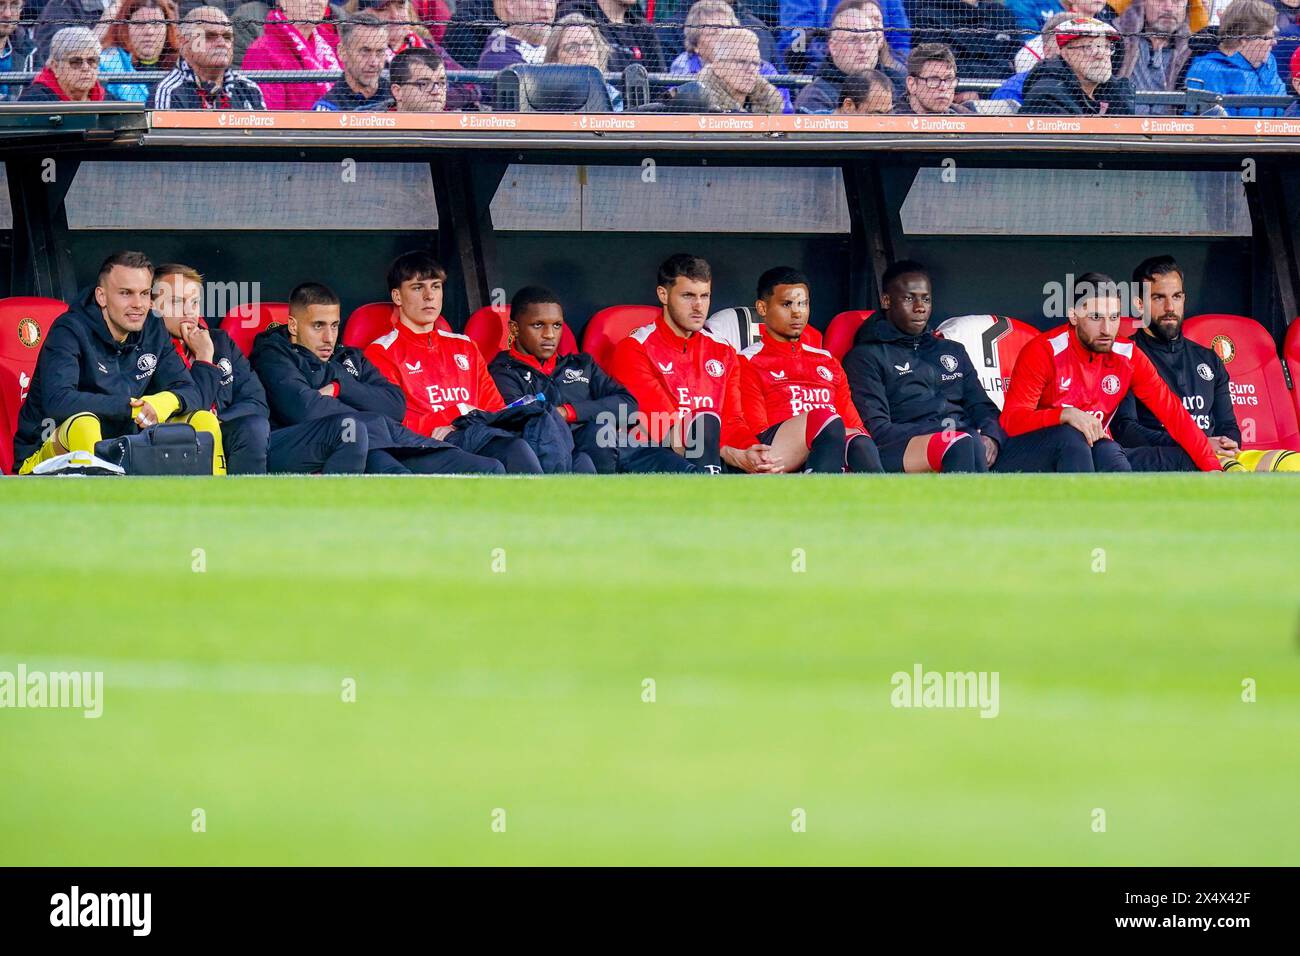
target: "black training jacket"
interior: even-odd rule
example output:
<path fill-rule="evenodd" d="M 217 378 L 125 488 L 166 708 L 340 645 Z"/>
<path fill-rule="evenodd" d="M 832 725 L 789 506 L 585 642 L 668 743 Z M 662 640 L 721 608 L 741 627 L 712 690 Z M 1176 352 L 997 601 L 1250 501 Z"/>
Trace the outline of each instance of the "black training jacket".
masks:
<path fill-rule="evenodd" d="M 79 294 L 75 303 L 52 324 L 38 358 L 26 400 L 20 411 L 14 440 L 15 470 L 41 446 L 47 420 L 56 426 L 78 412 L 89 412 L 99 418 L 104 439 L 135 432 L 129 400 L 165 391 L 173 392 L 180 402 L 179 413 L 204 407 L 194 382 L 177 352 L 160 316 L 150 312 L 141 331 L 131 333 L 120 343 L 114 340 L 90 288 Z"/>
<path fill-rule="evenodd" d="M 1207 436 L 1224 436 L 1240 443 L 1240 432 L 1233 408 L 1229 376 L 1223 363 L 1214 351 L 1181 335 L 1169 344 L 1142 330 L 1138 330 L 1133 336 L 1134 343 L 1151 361 L 1164 382 L 1182 403 L 1183 407 Z M 1123 447 L 1160 446 L 1177 447 L 1177 443 L 1153 413 L 1133 395 L 1131 389 L 1120 402 L 1111 424 L 1111 433 Z"/>
<path fill-rule="evenodd" d="M 554 372 L 549 376 L 517 358 L 508 350 L 502 350 L 489 364 L 488 369 L 507 405 L 525 395 L 542 393 L 553 406 L 572 405 L 575 415 L 574 428 L 593 421 L 601 412 L 613 414 L 615 423 L 630 421 L 637 408 L 635 400 L 625 387 L 602 370 L 590 355 L 583 353 L 557 357 Z M 620 419 L 619 405 L 626 407 Z"/>
<path fill-rule="evenodd" d="M 958 431 L 975 429 L 1003 446 L 1007 437 L 998 422 L 999 410 L 985 392 L 964 347 L 957 341 L 942 339 L 929 329 L 918 336 L 909 336 L 899 330 L 878 312 L 859 329 L 852 348 L 842 360 L 856 408 L 877 444 L 887 445 L 947 429 Z"/>
<path fill-rule="evenodd" d="M 249 416 L 269 417 L 269 409 L 263 385 L 244 356 L 227 333 L 219 329 L 209 329 L 214 348 L 212 364 L 196 361 L 190 364 L 190 372 L 200 395 L 200 408 L 216 408 L 219 420 L 225 422 Z"/>
<path fill-rule="evenodd" d="M 265 387 L 273 427 L 289 426 L 331 415 L 354 411 L 371 412 L 401 422 L 405 415 L 405 400 L 400 387 L 389 380 L 364 357 L 361 349 L 338 346 L 327 363 L 306 348 L 290 343 L 287 325 L 274 324 L 255 338 L 251 358 L 252 367 Z M 337 398 L 321 395 L 319 389 L 333 382 L 338 382 Z"/>

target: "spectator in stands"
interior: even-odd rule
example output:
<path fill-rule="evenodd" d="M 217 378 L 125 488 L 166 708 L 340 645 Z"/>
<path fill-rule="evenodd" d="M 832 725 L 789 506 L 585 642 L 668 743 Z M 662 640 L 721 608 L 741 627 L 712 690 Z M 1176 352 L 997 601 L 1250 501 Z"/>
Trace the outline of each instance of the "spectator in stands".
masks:
<path fill-rule="evenodd" d="M 451 8 L 444 0 L 412 0 L 412 7 L 420 22 L 429 33 L 435 43 L 442 45 L 452 13 Z"/>
<path fill-rule="evenodd" d="M 1093 17 L 1111 23 L 1118 13 L 1123 10 L 1128 0 L 1116 0 L 1116 6 L 1109 5 L 1107 0 L 1006 0 L 1005 5 L 1015 18 L 1017 26 L 1022 30 L 1037 31 L 1046 25 L 1047 20 L 1061 13 L 1067 13 L 1073 16 Z M 1023 66 L 1017 63 L 1017 69 L 1023 71 L 1031 68 L 1032 64 Z M 1190 0 L 1193 4 L 1199 6 L 1200 0 Z"/>
<path fill-rule="evenodd" d="M 399 112 L 442 112 L 447 108 L 448 82 L 445 67 L 440 57 L 433 50 L 415 47 L 405 50 L 394 57 L 390 67 L 390 81 L 395 110 Z"/>
<path fill-rule="evenodd" d="M 344 9 L 350 13 L 367 8 L 388 25 L 388 61 L 403 50 L 410 48 L 430 48 L 439 56 L 447 71 L 459 71 L 465 68 L 433 39 L 430 33 L 418 19 L 408 0 L 349 0 Z M 449 87 L 446 108 L 453 110 L 478 109 L 483 95 L 478 86 L 471 83 L 454 83 Z M 464 62 L 478 62 L 476 58 Z"/>
<path fill-rule="evenodd" d="M 1294 72 L 1291 64 L 1297 50 L 1300 50 L 1300 0 L 1271 0 L 1277 11 L 1276 25 L 1278 33 L 1278 43 L 1272 52 L 1279 69 L 1279 74 L 1285 84 L 1289 86 Z"/>
<path fill-rule="evenodd" d="M 241 3 L 236 0 L 216 0 L 215 5 L 227 11 L 232 21 L 234 32 L 234 65 L 241 66 L 248 49 L 262 35 L 268 14 L 274 7 L 274 2 L 269 3 L 264 0 L 251 0 Z M 313 19 L 338 22 L 343 17 L 343 8 L 326 4 L 324 15 Z M 188 12 L 187 8 L 195 6 L 195 0 L 180 0 L 182 17 Z"/>
<path fill-rule="evenodd" d="M 181 60 L 177 68 L 163 78 L 150 94 L 148 105 L 150 109 L 224 110 L 237 109 L 262 110 L 266 108 L 262 92 L 258 85 L 231 67 L 233 52 L 233 30 L 226 14 L 216 7 L 205 6 L 194 9 L 184 17 L 180 28 Z"/>
<path fill-rule="evenodd" d="M 101 73 L 132 73 L 138 70 L 169 71 L 175 67 L 179 51 L 179 39 L 176 28 L 178 18 L 173 0 L 123 0 L 113 3 L 113 19 L 104 21 L 95 29 L 103 46 L 100 68 Z M 142 83 L 116 83 L 105 86 L 110 94 L 124 101 L 146 103 L 150 87 Z"/>
<path fill-rule="evenodd" d="M 666 108 L 673 111 L 694 112 L 744 112 L 760 114 L 774 114 L 783 112 L 785 104 L 780 92 L 768 81 L 760 76 L 761 62 L 757 37 L 749 30 L 740 30 L 731 38 L 728 48 L 720 53 L 716 60 L 702 69 L 696 80 L 675 88 L 666 102 Z"/>
<path fill-rule="evenodd" d="M 52 41 L 55 34 L 63 29 L 74 26 L 84 26 L 92 29 L 108 12 L 104 0 L 51 0 L 41 11 L 35 27 L 34 37 L 37 47 L 36 63 L 48 60 Z"/>
<path fill-rule="evenodd" d="M 896 106 L 895 113 L 920 115 L 968 113 L 973 111 L 970 105 L 954 103 L 958 78 L 956 61 L 951 50 L 943 44 L 927 43 L 915 46 L 908 58 L 906 87 L 907 95 Z"/>
<path fill-rule="evenodd" d="M 694 74 L 709 60 L 698 54 L 701 43 L 714 43 L 718 30 L 710 30 L 709 26 L 742 26 L 753 31 L 759 38 L 761 54 L 767 67 L 777 62 L 776 44 L 765 23 L 746 9 L 742 0 L 699 0 L 671 17 L 666 23 L 682 23 L 682 48 L 672 61 L 670 72 Z M 666 50 L 670 45 L 666 36 L 661 34 L 660 39 Z"/>
<path fill-rule="evenodd" d="M 1290 64 L 1291 86 L 1293 91 L 1300 97 L 1300 48 L 1293 53 Z M 1300 116 L 1300 99 L 1296 99 L 1286 109 L 1283 115 L 1289 118 Z"/>
<path fill-rule="evenodd" d="M 387 25 L 371 12 L 360 12 L 343 21 L 339 27 L 340 40 L 338 52 L 345 75 L 313 106 L 316 111 L 370 111 L 387 109 L 391 102 L 392 96 L 389 81 L 382 75 L 386 60 L 387 44 Z"/>
<path fill-rule="evenodd" d="M 36 45 L 28 30 L 20 21 L 23 9 L 23 0 L 0 0 L 0 72 L 29 72 L 35 70 Z M 22 87 L 0 85 L 0 102 L 16 99 Z"/>
<path fill-rule="evenodd" d="M 998 0 L 918 0 L 912 17 L 913 39 L 916 44 L 943 43 L 951 48 L 956 59 L 959 76 L 964 79 L 1005 79 L 1013 73 L 1012 61 L 1020 45 L 1020 36 L 1013 14 Z"/>
<path fill-rule="evenodd" d="M 1074 13 L 1058 13 L 1049 18 L 1043 26 L 1042 32 L 1023 47 L 1015 60 L 1016 67 L 1019 71 L 1005 81 L 999 88 L 989 95 L 989 100 L 1010 100 L 1019 106 L 1023 98 L 1023 85 L 1030 72 L 1038 63 L 1059 57 L 1059 48 L 1056 42 L 1056 31 L 1060 24 L 1074 18 Z"/>
<path fill-rule="evenodd" d="M 1056 39 L 1061 55 L 1059 59 L 1046 60 L 1033 69 L 1025 80 L 1021 113 L 1046 114 L 1132 114 L 1134 109 L 1134 88 L 1130 79 L 1113 76 L 1113 45 L 1119 41 L 1119 34 L 1109 25 L 1093 18 L 1073 18 L 1057 27 Z"/>
<path fill-rule="evenodd" d="M 777 43 L 779 55 L 789 71 L 816 74 L 829 54 L 829 33 L 845 4 L 844 0 L 780 0 L 780 30 Z M 911 26 L 902 0 L 882 0 L 880 6 L 886 42 L 893 54 L 892 59 L 901 61 L 910 53 L 912 42 Z"/>
<path fill-rule="evenodd" d="M 801 112 L 831 112 L 842 103 L 841 87 L 848 77 L 874 70 L 886 74 L 894 82 L 896 94 L 901 95 L 905 87 L 905 74 L 894 59 L 891 49 L 885 39 L 881 9 L 873 0 L 844 0 L 837 9 L 827 43 L 828 55 L 818 69 L 815 79 L 801 90 L 795 101 L 795 108 Z"/>
<path fill-rule="evenodd" d="M 497 15 L 504 25 L 493 30 L 488 38 L 478 64 L 480 70 L 500 70 L 516 64 L 539 64 L 544 61 L 547 37 L 556 18 L 556 0 L 496 0 Z"/>
<path fill-rule="evenodd" d="M 651 73 L 666 72 L 668 63 L 664 56 L 655 28 L 649 23 L 639 9 L 640 0 L 561 0 L 558 10 L 560 17 L 577 12 L 596 22 L 611 47 L 610 71 L 620 73 L 633 63 L 638 63 Z"/>
<path fill-rule="evenodd" d="M 596 24 L 580 14 L 570 14 L 557 21 L 547 37 L 544 62 L 549 64 L 593 66 L 605 74 L 611 49 Z M 612 111 L 621 112 L 624 106 L 621 90 L 607 82 Z"/>
<path fill-rule="evenodd" d="M 502 25 L 496 15 L 493 0 L 457 0 L 443 42 L 450 54 L 462 62 L 475 63 L 479 60 L 488 36 L 493 29 Z"/>
<path fill-rule="evenodd" d="M 87 101 L 115 101 L 115 97 L 108 95 L 97 79 L 101 48 L 93 30 L 86 27 L 68 27 L 55 34 L 50 46 L 50 55 L 44 67 L 17 99 L 21 102 L 46 101 L 78 102 Z"/>
<path fill-rule="evenodd" d="M 686 19 L 684 29 L 686 49 L 672 62 L 669 73 L 697 75 L 702 67 L 715 61 L 728 48 L 728 39 L 738 29 L 750 29 L 747 25 L 742 26 L 728 0 L 699 0 L 691 8 Z M 760 39 L 760 54 L 765 58 L 759 72 L 763 76 L 774 76 L 779 72 L 768 60 L 763 51 L 762 33 L 753 31 Z M 790 111 L 791 103 L 788 90 L 781 89 L 786 113 Z"/>
<path fill-rule="evenodd" d="M 1130 78 L 1138 91 L 1173 91 L 1180 88 L 1179 80 L 1191 60 L 1190 33 L 1188 25 L 1188 0 L 1135 0 L 1113 24 L 1121 35 L 1124 46 L 1123 59 L 1116 76 Z M 1176 108 L 1160 105 L 1135 105 L 1135 113 L 1163 115 L 1180 112 Z"/>
<path fill-rule="evenodd" d="M 876 70 L 869 70 L 864 73 L 847 78 L 840 89 L 841 103 L 833 112 L 844 115 L 884 115 L 892 113 L 894 109 L 894 83 L 890 77 Z"/>
<path fill-rule="evenodd" d="M 338 38 L 333 25 L 320 22 L 326 7 L 324 0 L 278 0 L 278 5 L 268 13 L 263 33 L 248 49 L 242 65 L 245 71 L 269 70 L 278 71 L 338 71 L 340 67 L 336 51 Z M 262 86 L 267 109 L 275 110 L 310 110 L 330 89 L 330 82 L 322 80 L 318 82 L 289 83 L 267 82 Z"/>
<path fill-rule="evenodd" d="M 1219 20 L 1219 49 L 1196 58 L 1187 72 L 1186 85 L 1188 90 L 1201 90 L 1226 95 L 1285 96 L 1286 88 L 1279 76 L 1275 59 L 1271 51 L 1277 41 L 1276 10 L 1265 0 L 1234 0 Z M 1279 116 L 1283 111 L 1281 107 L 1225 106 L 1226 113 L 1233 116 Z"/>

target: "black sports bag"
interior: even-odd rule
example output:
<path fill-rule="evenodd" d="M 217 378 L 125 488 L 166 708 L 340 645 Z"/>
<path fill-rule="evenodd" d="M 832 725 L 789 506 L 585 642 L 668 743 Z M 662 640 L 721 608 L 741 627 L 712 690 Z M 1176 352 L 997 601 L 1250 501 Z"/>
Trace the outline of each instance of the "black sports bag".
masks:
<path fill-rule="evenodd" d="M 122 467 L 127 475 L 172 476 L 212 476 L 214 451 L 213 436 L 207 432 L 199 433 L 187 423 L 162 423 L 134 434 L 101 441 L 96 444 L 94 454 L 98 457 Z"/>

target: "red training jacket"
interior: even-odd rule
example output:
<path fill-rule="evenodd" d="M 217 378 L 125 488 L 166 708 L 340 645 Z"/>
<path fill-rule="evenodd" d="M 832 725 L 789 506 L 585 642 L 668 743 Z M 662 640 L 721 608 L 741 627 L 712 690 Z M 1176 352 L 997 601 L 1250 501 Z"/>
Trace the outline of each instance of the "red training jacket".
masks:
<path fill-rule="evenodd" d="M 1122 398 L 1131 387 L 1136 398 L 1151 410 L 1202 471 L 1220 471 L 1221 466 L 1206 437 L 1162 380 L 1149 359 L 1127 339 L 1117 339 L 1109 353 L 1093 352 L 1085 347 L 1068 323 L 1041 334 L 1025 345 L 1015 364 L 1000 421 L 1009 437 L 1060 424 L 1062 408 L 1074 407 L 1097 417 L 1107 429 Z"/>
<path fill-rule="evenodd" d="M 630 390 L 638 405 L 639 417 L 653 440 L 661 441 L 671 426 L 679 421 L 687 421 L 698 411 L 713 411 L 721 418 L 721 445 L 744 449 L 756 443 L 756 437 L 745 421 L 741 399 L 739 359 L 734 349 L 704 329 L 686 338 L 677 334 L 662 315 L 654 323 L 635 330 L 615 347 L 611 373 Z"/>
<path fill-rule="evenodd" d="M 775 338 L 764 325 L 760 330 L 760 340 L 741 351 L 741 386 L 744 414 L 749 427 L 759 434 L 771 426 L 818 408 L 837 412 L 850 435 L 867 431 L 853 402 L 846 375 L 840 363 L 830 352 L 803 342 L 785 342 Z"/>
<path fill-rule="evenodd" d="M 424 435 L 430 435 L 435 428 L 451 424 L 457 417 L 474 408 L 495 412 L 504 407 L 504 402 L 475 343 L 466 336 L 435 328 L 432 333 L 416 333 L 399 319 L 393 330 L 365 347 L 364 354 L 387 378 L 401 387 L 406 399 L 407 411 L 402 424 Z"/>

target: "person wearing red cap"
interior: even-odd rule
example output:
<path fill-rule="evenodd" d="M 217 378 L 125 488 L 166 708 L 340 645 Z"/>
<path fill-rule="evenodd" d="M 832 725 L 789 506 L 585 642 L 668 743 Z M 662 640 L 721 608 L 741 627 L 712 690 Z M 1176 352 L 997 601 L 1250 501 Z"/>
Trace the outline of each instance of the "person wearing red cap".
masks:
<path fill-rule="evenodd" d="M 1133 114 L 1135 110 L 1135 89 L 1130 78 L 1114 76 L 1113 51 L 1120 37 L 1113 27 L 1095 18 L 1079 17 L 1058 24 L 1056 31 L 1056 41 L 1061 57 L 1043 61 L 1024 80 L 1022 114 L 1117 115 Z"/>

